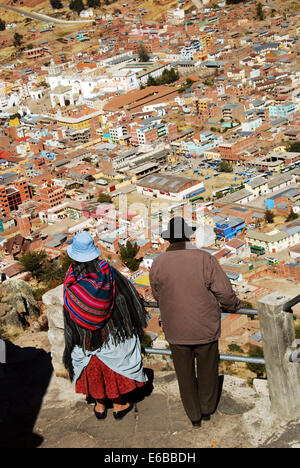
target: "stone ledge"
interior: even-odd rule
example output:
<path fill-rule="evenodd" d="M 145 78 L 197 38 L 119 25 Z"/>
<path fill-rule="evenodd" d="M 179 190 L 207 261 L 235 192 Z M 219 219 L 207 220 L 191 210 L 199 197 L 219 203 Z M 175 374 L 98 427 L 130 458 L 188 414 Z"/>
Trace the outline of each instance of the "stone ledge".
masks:
<path fill-rule="evenodd" d="M 53 367 L 57 376 L 67 376 L 67 373 L 62 363 L 62 359 L 64 350 L 64 329 L 63 306 L 63 285 L 59 285 L 58 287 L 49 291 L 43 295 L 42 300 L 46 308 L 46 312 L 48 320 L 48 339 L 50 343 Z"/>
<path fill-rule="evenodd" d="M 42 302 L 43 302 L 45 306 L 54 306 L 58 305 L 63 306 L 63 284 L 60 285 L 44 294 L 42 298 Z"/>

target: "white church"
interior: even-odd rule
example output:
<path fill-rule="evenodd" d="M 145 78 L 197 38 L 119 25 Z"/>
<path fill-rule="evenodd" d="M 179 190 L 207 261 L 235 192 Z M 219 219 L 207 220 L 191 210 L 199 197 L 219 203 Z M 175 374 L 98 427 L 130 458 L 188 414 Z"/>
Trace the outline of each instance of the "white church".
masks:
<path fill-rule="evenodd" d="M 136 75 L 133 71 L 121 69 L 108 70 L 97 68 L 90 71 L 78 72 L 72 68 L 62 71 L 59 66 L 52 61 L 49 66 L 48 75 L 46 79 L 50 87 L 50 98 L 52 107 L 73 105 L 95 100 L 108 93 L 119 91 L 126 92 L 139 87 Z"/>

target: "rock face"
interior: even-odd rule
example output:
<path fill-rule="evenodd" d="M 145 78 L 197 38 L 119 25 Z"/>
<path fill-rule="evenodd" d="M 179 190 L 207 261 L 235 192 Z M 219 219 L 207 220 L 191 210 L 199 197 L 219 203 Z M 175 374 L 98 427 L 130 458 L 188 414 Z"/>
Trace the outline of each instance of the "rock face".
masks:
<path fill-rule="evenodd" d="M 19 280 L 9 280 L 0 284 L 0 328 L 7 329 L 12 328 L 23 330 L 28 325 L 31 318 L 34 317 L 39 317 L 40 313 L 36 300 L 34 298 L 31 288 L 25 281 Z"/>
<path fill-rule="evenodd" d="M 43 304 L 46 306 L 48 319 L 48 338 L 51 346 L 52 364 L 56 375 L 62 377 L 68 377 L 68 374 L 62 362 L 65 341 L 64 340 L 64 331 L 63 308 L 63 284 L 44 294 L 42 298 Z"/>

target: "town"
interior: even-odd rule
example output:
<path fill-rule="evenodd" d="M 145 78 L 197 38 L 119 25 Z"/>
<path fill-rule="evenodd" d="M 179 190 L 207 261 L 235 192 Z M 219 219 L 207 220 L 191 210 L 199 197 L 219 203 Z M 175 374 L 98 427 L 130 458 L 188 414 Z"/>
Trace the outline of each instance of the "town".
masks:
<path fill-rule="evenodd" d="M 279 291 L 292 298 L 299 292 L 300 261 L 300 12 L 288 8 L 285 2 L 205 2 L 182 0 L 173 2 L 164 0 L 120 2 L 89 0 L 86 5 L 77 0 L 67 5 L 59 0 L 48 2 L 14 0 L 1 7 L 0 56 L 0 265 L 2 280 L 23 279 L 29 283 L 37 300 L 62 282 L 68 263 L 66 251 L 76 233 L 85 229 L 92 235 L 104 258 L 131 280 L 146 303 L 153 301 L 149 280 L 149 271 L 153 261 L 169 244 L 159 236 L 172 216 L 181 215 L 197 228 L 193 244 L 217 257 L 239 297 L 254 310 L 258 300 L 270 292 Z M 226 352 L 235 345 L 245 352 L 249 344 L 262 347 L 259 321 L 243 315 L 232 315 L 223 312 L 220 350 Z M 147 328 L 153 347 L 166 348 L 158 311 L 152 307 Z M 295 313 L 300 319 L 300 309 L 295 307 Z"/>

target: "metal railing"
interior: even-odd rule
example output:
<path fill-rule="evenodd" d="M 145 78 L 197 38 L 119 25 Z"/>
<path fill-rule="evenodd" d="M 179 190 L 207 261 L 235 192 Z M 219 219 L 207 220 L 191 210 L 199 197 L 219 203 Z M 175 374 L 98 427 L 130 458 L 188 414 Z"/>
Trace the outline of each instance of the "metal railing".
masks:
<path fill-rule="evenodd" d="M 254 357 L 235 355 L 219 354 L 219 359 L 221 360 L 235 362 L 243 362 L 255 364 L 260 364 L 265 365 L 265 359 L 263 358 L 252 356 Z M 148 348 L 144 348 L 145 353 L 149 354 L 164 355 L 171 356 L 171 350 L 167 349 L 153 348 L 146 347 Z M 241 315 L 246 315 L 249 317 L 253 317 L 258 316 L 258 311 L 255 309 L 242 308 L 230 313 Z M 300 302 L 300 295 L 299 295 L 284 304 L 283 311 L 290 313 L 293 313 L 292 308 L 294 306 Z M 149 302 L 144 300 L 144 308 L 159 308 L 158 302 Z M 291 355 L 290 360 L 292 362 L 299 362 L 299 355 L 300 351 L 296 351 Z M 221 310 L 222 313 L 229 313 L 222 309 Z"/>
<path fill-rule="evenodd" d="M 297 305 L 300 301 L 300 295 L 298 295 L 286 303 L 285 303 L 283 307 L 283 311 L 290 313 L 293 313 L 292 308 L 293 306 Z"/>
<path fill-rule="evenodd" d="M 233 355 L 219 354 L 219 358 L 220 360 L 236 362 L 243 362 L 255 364 L 260 364 L 264 365 L 266 363 L 265 362 L 264 358 L 254 357 L 245 356 Z M 144 352 L 147 354 L 163 355 L 170 356 L 172 355 L 171 350 L 167 349 L 155 348 L 150 348 L 146 347 L 148 348 L 144 348 Z"/>
<path fill-rule="evenodd" d="M 236 355 L 219 354 L 219 359 L 221 360 L 235 362 L 243 362 L 255 364 L 260 364 L 264 365 L 265 363 L 264 358 Z M 151 354 L 171 356 L 171 350 L 167 349 L 155 348 L 150 348 L 148 347 L 143 349 L 146 354 Z M 258 311 L 254 309 L 241 308 L 233 314 L 246 315 L 250 317 L 258 316 Z M 159 308 L 158 303 L 156 302 L 152 302 L 144 301 L 144 308 Z M 222 309 L 221 309 L 222 313 L 228 313 Z"/>

